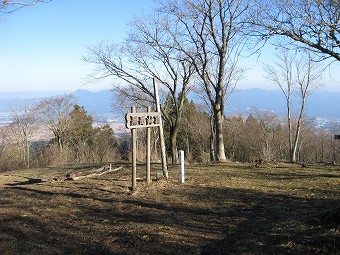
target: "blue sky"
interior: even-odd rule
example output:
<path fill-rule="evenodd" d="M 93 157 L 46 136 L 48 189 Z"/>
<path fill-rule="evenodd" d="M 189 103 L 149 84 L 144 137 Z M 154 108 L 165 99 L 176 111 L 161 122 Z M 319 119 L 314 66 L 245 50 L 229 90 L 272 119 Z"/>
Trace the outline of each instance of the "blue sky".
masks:
<path fill-rule="evenodd" d="M 0 16 L 0 92 L 19 91 L 57 91 L 72 92 L 78 89 L 98 90 L 111 88 L 111 83 L 107 81 L 102 83 L 84 85 L 84 80 L 91 71 L 93 67 L 85 63 L 81 59 L 87 52 L 86 47 L 104 41 L 121 42 L 129 29 L 128 23 L 136 16 L 140 16 L 144 13 L 152 12 L 153 0 L 53 0 L 46 4 L 38 4 L 32 7 L 25 8 L 8 15 Z M 248 59 L 243 62 L 249 70 L 246 75 L 247 79 L 241 82 L 239 88 L 261 87 L 268 89 L 275 89 L 262 76 L 262 69 L 261 62 L 266 62 L 271 54 L 267 52 L 257 61 Z M 329 85 L 324 88 L 340 90 L 340 72 L 339 63 L 335 63 L 327 73 L 325 83 Z M 329 76 L 330 71 L 333 75 Z"/>
<path fill-rule="evenodd" d="M 84 86 L 84 78 L 91 71 L 91 67 L 82 61 L 81 57 L 86 54 L 86 46 L 99 43 L 105 40 L 118 42 L 122 40 L 128 30 L 128 23 L 135 16 L 152 11 L 153 0 L 127 0 L 123 1 L 113 0 L 54 0 L 46 4 L 40 4 L 22 9 L 11 14 L 0 17 L 0 91 L 32 91 L 41 90 L 72 91 L 79 88 L 90 89 L 110 88 L 111 84 L 97 84 L 93 86 Z"/>

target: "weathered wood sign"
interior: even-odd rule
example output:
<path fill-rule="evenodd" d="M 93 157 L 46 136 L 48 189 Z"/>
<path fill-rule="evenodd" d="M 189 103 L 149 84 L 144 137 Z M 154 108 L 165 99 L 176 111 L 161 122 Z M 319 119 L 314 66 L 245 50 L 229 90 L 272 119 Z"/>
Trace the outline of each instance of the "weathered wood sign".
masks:
<path fill-rule="evenodd" d="M 129 129 L 136 128 L 140 128 L 155 127 L 160 126 L 160 122 L 161 114 L 160 112 L 148 112 L 146 113 L 127 113 L 125 117 L 126 121 L 126 127 Z"/>
<path fill-rule="evenodd" d="M 126 123 L 126 127 L 131 130 L 132 157 L 132 190 L 136 190 L 137 179 L 136 181 L 137 155 L 137 129 L 142 128 L 147 128 L 147 138 L 146 167 L 147 183 L 151 182 L 150 172 L 151 156 L 151 136 L 150 129 L 153 127 L 158 127 L 159 131 L 159 135 L 161 146 L 162 167 L 163 171 L 163 177 L 168 180 L 168 172 L 166 158 L 166 153 L 162 121 L 160 105 L 158 91 L 158 85 L 155 77 L 153 81 L 155 97 L 156 112 L 151 112 L 151 106 L 148 107 L 147 112 L 136 112 L 136 107 L 134 106 L 131 107 L 131 112 L 125 115 Z"/>

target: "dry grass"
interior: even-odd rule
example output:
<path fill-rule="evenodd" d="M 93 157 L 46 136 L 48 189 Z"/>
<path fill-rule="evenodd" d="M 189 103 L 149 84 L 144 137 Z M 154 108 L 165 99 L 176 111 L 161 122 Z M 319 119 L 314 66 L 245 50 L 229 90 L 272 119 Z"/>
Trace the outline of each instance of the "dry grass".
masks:
<path fill-rule="evenodd" d="M 297 165 L 273 164 L 264 164 L 258 168 L 245 164 L 220 164 L 211 166 L 204 165 L 186 166 L 187 179 L 185 184 L 177 184 L 177 167 L 170 167 L 170 181 L 156 181 L 147 186 L 140 182 L 137 192 L 131 194 L 129 190 L 130 182 L 130 168 L 128 164 L 120 171 L 97 177 L 75 181 L 51 182 L 40 182 L 38 178 L 47 178 L 63 176 L 70 172 L 92 166 L 75 166 L 15 171 L 0 174 L 0 254 L 6 255 L 27 254 L 34 255 L 45 254 L 340 254 L 340 166 L 312 166 L 304 168 Z M 143 179 L 144 169 L 141 165 L 137 170 Z M 153 172 L 160 171 L 160 165 L 153 165 Z"/>

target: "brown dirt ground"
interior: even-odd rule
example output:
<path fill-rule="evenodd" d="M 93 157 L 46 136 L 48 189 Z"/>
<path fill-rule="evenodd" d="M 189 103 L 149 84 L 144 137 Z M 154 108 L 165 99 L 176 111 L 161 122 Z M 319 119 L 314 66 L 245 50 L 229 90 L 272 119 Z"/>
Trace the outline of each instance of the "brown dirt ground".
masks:
<path fill-rule="evenodd" d="M 144 166 L 139 166 L 138 171 L 140 178 L 136 192 L 130 193 L 130 164 L 123 163 L 124 169 L 97 177 L 71 181 L 41 182 L 38 178 L 48 178 L 65 175 L 70 172 L 86 168 L 88 166 L 69 166 L 6 172 L 0 174 L 0 254 L 5 255 L 27 254 L 31 255 L 48 254 L 340 254 L 340 166 L 311 166 L 303 167 L 296 165 L 266 163 L 257 168 L 250 164 L 238 164 L 196 165 L 186 166 L 187 179 L 185 184 L 179 184 L 177 180 L 177 166 L 170 167 L 170 180 L 153 181 L 149 186 L 142 182 L 144 175 Z M 160 165 L 152 165 L 153 177 L 160 169 Z"/>

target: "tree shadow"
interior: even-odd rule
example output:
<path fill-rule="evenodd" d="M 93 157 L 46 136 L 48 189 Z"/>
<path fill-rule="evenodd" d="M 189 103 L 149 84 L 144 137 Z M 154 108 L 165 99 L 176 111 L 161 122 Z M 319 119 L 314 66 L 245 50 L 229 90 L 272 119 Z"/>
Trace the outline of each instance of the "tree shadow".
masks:
<path fill-rule="evenodd" d="M 2 218 L 0 228 L 1 234 L 0 249 L 2 255 L 29 254 L 43 255 L 48 254 L 100 254 L 109 255 L 122 254 L 117 251 L 115 252 L 104 244 L 85 236 L 87 234 L 79 235 L 74 227 L 66 223 L 62 224 L 51 222 L 47 223 L 33 217 L 27 216 L 23 217 L 17 216 Z"/>
<path fill-rule="evenodd" d="M 8 193 L 0 199 L 0 207 L 15 207 L 16 211 L 5 211 L 0 213 L 0 241 L 0 249 L 10 254 L 304 254 L 332 254 L 340 251 L 340 237 L 332 229 L 337 229 L 338 221 L 323 223 L 314 219 L 322 219 L 318 215 L 320 211 L 338 206 L 340 201 L 329 199 L 303 198 L 287 194 L 273 194 L 252 189 L 223 187 L 202 186 L 191 184 L 179 186 L 173 185 L 171 190 L 158 190 L 141 192 L 136 195 L 128 195 L 127 190 L 123 192 L 117 185 L 121 185 L 120 179 L 112 182 L 112 189 L 103 189 L 100 182 L 92 184 L 88 187 L 45 185 L 33 182 L 31 187 L 26 187 L 29 183 L 10 185 L 4 190 Z M 29 202 L 23 202 L 4 199 L 10 197 Z M 45 212 L 47 207 L 52 213 Z M 167 194 L 165 199 L 160 195 Z"/>
<path fill-rule="evenodd" d="M 39 178 L 24 177 L 22 177 L 28 179 L 25 181 L 17 181 L 14 183 L 5 184 L 5 186 L 11 186 L 13 187 L 18 186 L 22 186 L 36 184 L 44 182 L 43 180 Z"/>

